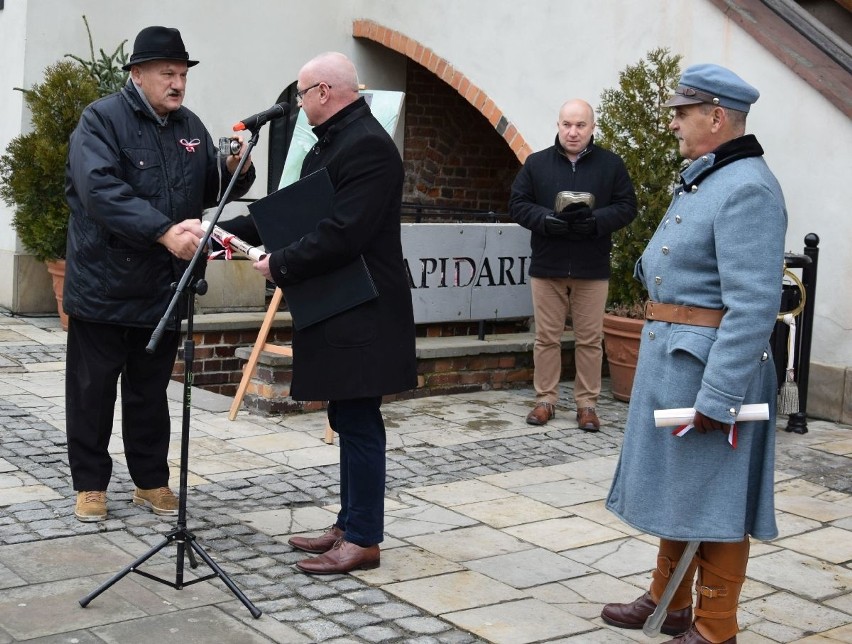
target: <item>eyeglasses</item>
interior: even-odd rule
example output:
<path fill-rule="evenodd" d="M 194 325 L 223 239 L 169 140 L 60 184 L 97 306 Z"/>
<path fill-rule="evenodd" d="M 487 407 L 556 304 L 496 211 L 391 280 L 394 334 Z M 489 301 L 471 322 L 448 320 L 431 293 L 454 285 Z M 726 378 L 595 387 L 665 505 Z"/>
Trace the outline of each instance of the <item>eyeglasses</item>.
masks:
<path fill-rule="evenodd" d="M 315 88 L 319 86 L 323 82 L 318 82 L 302 90 L 297 91 L 296 94 L 297 101 L 301 103 L 304 97 L 310 90 Z M 329 89 L 333 86 L 330 85 L 326 85 Z"/>

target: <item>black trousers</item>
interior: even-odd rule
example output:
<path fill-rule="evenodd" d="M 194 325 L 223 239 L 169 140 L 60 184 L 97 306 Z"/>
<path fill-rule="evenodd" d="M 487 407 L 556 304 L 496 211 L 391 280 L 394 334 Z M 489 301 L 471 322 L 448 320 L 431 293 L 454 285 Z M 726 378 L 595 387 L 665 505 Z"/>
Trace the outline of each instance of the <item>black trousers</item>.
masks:
<path fill-rule="evenodd" d="M 124 451 L 130 475 L 136 486 L 146 489 L 166 486 L 169 480 L 168 453 L 170 434 L 170 418 L 166 391 L 175 360 L 180 332 L 166 330 L 152 355 L 145 351 L 153 330 L 84 321 L 71 316 L 69 320 L 66 365 L 66 427 L 68 454 L 74 490 L 106 490 L 112 473 L 112 461 L 108 449 L 112 431 L 118 379 L 121 375 L 121 422 Z"/>

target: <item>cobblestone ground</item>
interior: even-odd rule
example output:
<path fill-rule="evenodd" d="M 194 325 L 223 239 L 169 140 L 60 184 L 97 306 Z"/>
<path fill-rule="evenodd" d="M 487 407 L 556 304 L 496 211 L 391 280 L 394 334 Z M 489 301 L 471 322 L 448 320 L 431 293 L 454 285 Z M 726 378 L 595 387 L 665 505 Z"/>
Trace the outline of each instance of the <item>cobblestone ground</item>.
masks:
<path fill-rule="evenodd" d="M 305 556 L 255 528 L 241 515 L 266 510 L 334 505 L 338 500 L 337 464 L 276 473 L 242 476 L 192 486 L 188 495 L 188 528 L 235 583 L 267 615 L 313 641 L 348 642 L 481 642 L 479 638 L 353 576 L 323 578 L 293 573 L 292 564 Z M 58 493 L 56 499 L 0 505 L 0 546 L 95 534 L 130 537 L 153 548 L 175 526 L 126 504 L 111 503 L 107 522 L 82 524 L 74 519 L 71 486 L 62 421 L 50 422 L 57 404 L 35 395 L 0 396 L 0 477 L 28 476 Z M 441 447 L 420 444 L 396 446 L 387 453 L 388 500 L 400 500 L 408 489 L 472 479 L 488 475 L 617 455 L 627 406 L 606 396 L 600 401 L 599 412 L 612 429 L 591 435 L 565 427 L 531 435 L 517 435 Z M 778 467 L 792 476 L 837 493 L 852 493 L 847 458 L 797 445 L 795 435 L 778 432 L 786 447 L 778 453 Z M 49 343 L 4 347 L 0 356 L 0 380 L 12 374 L 37 371 L 43 365 L 46 378 L 64 358 L 64 344 Z M 399 404 L 389 404 L 384 407 L 389 432 L 406 425 L 411 409 Z M 493 417 L 469 422 L 469 431 L 510 425 L 492 399 Z M 133 487 L 123 463 L 117 460 L 109 490 L 129 490 Z M 533 394 L 529 389 L 506 393 L 511 405 L 527 404 Z M 158 556 L 175 563 L 174 548 L 169 547 Z M 570 383 L 563 383 L 562 399 L 570 399 Z M 429 413 L 429 403 L 421 400 L 418 412 Z M 599 634 L 592 642 L 613 641 Z M 284 641 L 271 634 L 269 641 Z M 234 614 L 243 608 L 235 602 Z"/>
<path fill-rule="evenodd" d="M 264 614 L 289 624 L 317 641 L 333 641 L 337 636 L 348 641 L 384 642 L 389 641 L 466 643 L 484 641 L 354 578 L 344 577 L 331 580 L 292 573 L 292 565 L 305 556 L 242 523 L 233 513 L 234 507 L 256 510 L 333 504 L 338 501 L 338 466 L 330 465 L 286 474 L 231 479 L 225 482 L 194 486 L 189 493 L 188 528 L 237 585 Z M 74 519 L 64 433 L 36 417 L 31 410 L 6 402 L 0 404 L 0 423 L 4 427 L 0 457 L 61 494 L 64 498 L 54 501 L 23 503 L 0 509 L 0 545 L 102 532 L 125 531 L 153 547 L 163 541 L 151 528 L 163 534 L 175 526 L 153 518 L 141 518 L 132 506 L 110 510 L 110 519 L 101 523 L 80 523 Z M 439 448 L 398 449 L 388 452 L 387 467 L 388 498 L 393 498 L 399 490 L 455 481 L 531 467 L 554 465 L 581 458 L 616 454 L 619 443 L 604 434 L 590 435 L 581 447 L 574 443 L 577 431 L 559 430 L 544 434 Z M 13 356 L 21 361 L 62 360 L 64 348 L 46 352 L 41 346 L 30 351 L 23 347 Z M 110 489 L 133 489 L 126 469 L 116 462 Z M 393 427 L 395 413 L 388 411 L 388 427 Z"/>
<path fill-rule="evenodd" d="M 326 505 L 338 502 L 338 465 L 331 465 L 280 475 L 247 477 L 193 487 L 188 496 L 188 528 L 237 585 L 267 615 L 291 625 L 317 641 L 332 641 L 337 637 L 369 642 L 392 641 L 463 643 L 484 641 L 352 577 L 328 579 L 292 574 L 292 565 L 305 556 L 242 523 L 232 512 L 235 505 L 250 511 L 288 507 Z M 123 530 L 153 547 L 163 541 L 152 529 L 164 534 L 175 526 L 156 519 L 141 519 L 133 507 L 110 509 L 110 519 L 101 523 L 79 523 L 73 516 L 72 490 L 64 433 L 33 413 L 40 403 L 34 396 L 27 407 L 0 401 L 0 424 L 4 428 L 0 457 L 64 496 L 56 501 L 21 503 L 0 509 L 0 545 Z M 603 434 L 588 437 L 581 446 L 571 442 L 577 431 L 558 430 L 544 434 L 438 448 L 397 449 L 387 452 L 388 499 L 400 490 L 473 478 L 484 475 L 617 453 L 618 442 Z M 19 346 L 4 349 L 0 374 L 25 371 L 21 366 L 65 361 L 64 344 Z M 110 489 L 133 489 L 126 468 L 116 462 Z M 404 421 L 403 412 L 395 412 L 390 405 L 385 408 L 388 429 Z"/>

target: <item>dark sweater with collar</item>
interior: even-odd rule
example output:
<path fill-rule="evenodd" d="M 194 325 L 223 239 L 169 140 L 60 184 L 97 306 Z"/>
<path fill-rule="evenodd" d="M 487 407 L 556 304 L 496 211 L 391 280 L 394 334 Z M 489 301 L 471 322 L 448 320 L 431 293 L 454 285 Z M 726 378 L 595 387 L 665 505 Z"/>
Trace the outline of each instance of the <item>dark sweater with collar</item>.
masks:
<path fill-rule="evenodd" d="M 635 192 L 623 161 L 618 155 L 591 143 L 575 162 L 569 160 L 557 138 L 553 146 L 529 156 L 513 183 L 509 206 L 509 214 L 513 220 L 531 231 L 531 245 L 532 255 L 529 274 L 534 277 L 572 277 L 584 279 L 608 279 L 610 275 L 611 233 L 631 223 L 637 214 Z M 594 214 L 597 221 L 597 236 L 591 239 L 576 240 L 545 235 L 544 218 L 553 213 L 556 194 L 563 190 L 590 192 L 595 196 Z"/>

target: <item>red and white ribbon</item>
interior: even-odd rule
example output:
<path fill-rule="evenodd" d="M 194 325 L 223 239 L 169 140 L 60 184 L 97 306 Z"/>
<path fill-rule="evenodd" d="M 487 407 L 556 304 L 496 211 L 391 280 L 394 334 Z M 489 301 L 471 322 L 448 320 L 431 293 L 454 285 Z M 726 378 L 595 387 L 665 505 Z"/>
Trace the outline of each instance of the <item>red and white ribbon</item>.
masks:
<path fill-rule="evenodd" d="M 674 436 L 681 437 L 694 428 L 694 424 L 690 423 L 689 424 L 678 426 L 672 433 Z M 737 427 L 734 423 L 728 433 L 728 441 L 734 450 L 737 446 Z"/>
<path fill-rule="evenodd" d="M 694 427 L 692 421 L 695 415 L 695 408 L 677 408 L 673 409 L 654 410 L 655 427 L 676 427 L 672 433 L 675 436 L 682 437 Z M 735 421 L 740 422 L 769 420 L 769 407 L 767 403 L 742 405 Z M 737 448 L 738 436 L 737 426 L 735 422 L 728 432 L 728 442 L 733 448 Z"/>
<path fill-rule="evenodd" d="M 252 246 L 243 240 L 221 228 L 214 225 L 210 237 L 219 243 L 223 248 L 223 250 L 212 253 L 207 257 L 211 260 L 224 254 L 226 260 L 232 259 L 234 251 L 242 253 L 255 261 L 259 261 L 266 254 L 264 248 Z M 206 221 L 202 221 L 201 226 L 206 231 L 210 226 L 210 222 Z"/>

